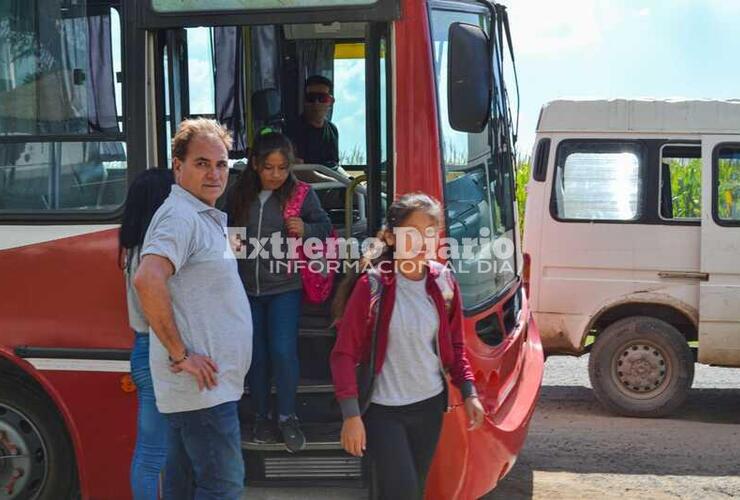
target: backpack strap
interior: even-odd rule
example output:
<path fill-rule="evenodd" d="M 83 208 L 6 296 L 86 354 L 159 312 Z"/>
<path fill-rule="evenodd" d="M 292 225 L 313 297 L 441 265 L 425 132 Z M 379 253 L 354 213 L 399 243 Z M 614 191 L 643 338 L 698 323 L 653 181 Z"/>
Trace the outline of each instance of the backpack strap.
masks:
<path fill-rule="evenodd" d="M 374 375 L 375 365 L 375 359 L 377 343 L 377 332 L 379 323 L 381 304 L 381 300 L 383 293 L 383 285 L 380 273 L 374 269 L 367 270 L 370 290 L 370 308 L 374 321 L 371 336 L 371 342 L 370 365 L 372 368 L 372 372 Z"/>
<path fill-rule="evenodd" d="M 367 385 L 366 389 L 367 393 L 362 395 L 360 403 L 362 415 L 366 411 L 370 404 L 372 392 L 375 380 L 378 332 L 384 287 L 380 273 L 376 269 L 371 269 L 367 271 L 370 289 L 370 309 L 373 313 L 373 322 L 371 334 L 370 353 L 368 367 L 369 371 Z"/>
<path fill-rule="evenodd" d="M 444 302 L 446 312 L 450 315 L 453 307 L 455 285 L 453 272 L 445 265 L 435 261 L 430 261 L 429 265 L 437 271 L 437 275 L 434 281 L 439 290 Z"/>
<path fill-rule="evenodd" d="M 301 209 L 310 189 L 310 185 L 298 180 L 292 194 L 286 203 L 283 213 L 284 220 L 291 217 L 300 217 Z"/>

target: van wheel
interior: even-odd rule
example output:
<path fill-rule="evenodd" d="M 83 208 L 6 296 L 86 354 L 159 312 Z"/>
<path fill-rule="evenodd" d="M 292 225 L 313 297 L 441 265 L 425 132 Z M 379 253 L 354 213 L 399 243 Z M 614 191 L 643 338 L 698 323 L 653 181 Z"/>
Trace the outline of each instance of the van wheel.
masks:
<path fill-rule="evenodd" d="M 692 383 L 694 374 L 694 363 L 691 351 L 685 338 L 675 327 L 664 321 L 646 316 L 636 316 L 622 319 L 608 326 L 597 338 L 590 354 L 589 365 L 589 376 L 595 394 L 600 403 L 612 412 L 631 417 L 661 417 L 669 414 L 684 402 Z"/>
<path fill-rule="evenodd" d="M 14 378 L 4 376 L 0 381 L 0 458 L 0 490 L 4 498 L 19 500 L 73 498 L 76 491 L 75 458 L 65 428 L 56 412 L 51 408 L 48 399 L 33 387 Z"/>

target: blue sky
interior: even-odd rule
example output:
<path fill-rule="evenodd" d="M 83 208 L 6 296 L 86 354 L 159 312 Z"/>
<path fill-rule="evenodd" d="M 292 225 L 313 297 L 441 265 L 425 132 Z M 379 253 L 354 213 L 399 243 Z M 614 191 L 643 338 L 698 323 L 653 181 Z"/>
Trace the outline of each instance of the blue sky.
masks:
<path fill-rule="evenodd" d="M 740 98 L 740 0 L 501 0 L 509 9 L 518 67 L 522 102 L 520 120 L 520 154 L 530 154 L 539 111 L 544 102 L 563 97 L 601 98 L 636 97 Z"/>
<path fill-rule="evenodd" d="M 520 82 L 521 106 L 518 151 L 522 154 L 531 154 L 540 107 L 550 100 L 566 97 L 595 98 L 740 98 L 740 6 L 740 0 L 499 0 L 509 8 Z M 362 80 L 353 66 L 352 76 L 340 70 L 334 78 L 341 82 L 335 114 L 343 147 L 364 143 L 364 110 L 349 102 L 352 96 L 362 95 Z M 513 78 L 509 78 L 510 92 L 513 98 Z"/>

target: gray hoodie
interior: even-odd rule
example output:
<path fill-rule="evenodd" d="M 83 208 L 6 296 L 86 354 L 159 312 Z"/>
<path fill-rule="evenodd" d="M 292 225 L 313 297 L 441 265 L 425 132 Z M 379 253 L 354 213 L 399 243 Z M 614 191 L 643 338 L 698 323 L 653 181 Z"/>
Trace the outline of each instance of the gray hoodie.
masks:
<path fill-rule="evenodd" d="M 283 259 L 274 259 L 272 251 L 272 242 L 269 238 L 276 233 L 287 239 L 287 234 L 282 209 L 276 195 L 270 194 L 263 205 L 257 197 L 250 206 L 246 232 L 247 239 L 246 250 L 247 259 L 238 259 L 239 273 L 248 295 L 255 296 L 275 294 L 300 289 L 302 285 L 300 275 L 295 272 L 289 273 L 284 265 L 277 265 L 276 261 L 287 262 L 287 245 L 282 246 Z M 301 208 L 301 217 L 304 223 L 304 239 L 312 237 L 323 239 L 328 236 L 332 227 L 329 217 L 322 207 L 315 191 L 310 188 Z M 255 251 L 255 246 L 251 243 L 253 239 L 267 239 L 262 247 L 270 257 L 249 258 Z"/>

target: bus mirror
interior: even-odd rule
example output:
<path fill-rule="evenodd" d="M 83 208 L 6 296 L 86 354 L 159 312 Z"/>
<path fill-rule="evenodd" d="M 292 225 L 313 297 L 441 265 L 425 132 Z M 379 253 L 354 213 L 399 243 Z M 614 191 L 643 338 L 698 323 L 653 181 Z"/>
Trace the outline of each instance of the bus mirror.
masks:
<path fill-rule="evenodd" d="M 481 132 L 489 121 L 492 95 L 492 59 L 490 54 L 488 37 L 480 27 L 469 24 L 456 22 L 451 24 L 449 29 L 448 76 L 448 116 L 450 125 L 454 130 L 471 133 Z"/>

